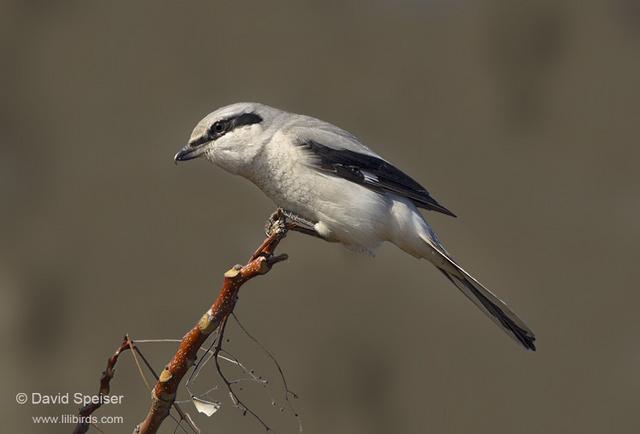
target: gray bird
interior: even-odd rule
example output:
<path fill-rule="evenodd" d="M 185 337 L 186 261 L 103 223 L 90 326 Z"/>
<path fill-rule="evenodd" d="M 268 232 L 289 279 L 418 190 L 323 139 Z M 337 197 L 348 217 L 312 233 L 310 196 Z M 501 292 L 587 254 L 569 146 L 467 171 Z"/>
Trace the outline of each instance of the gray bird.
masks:
<path fill-rule="evenodd" d="M 318 236 L 328 241 L 339 242 L 352 249 L 372 254 L 382 242 L 389 241 L 414 257 L 427 259 L 490 318 L 526 349 L 535 350 L 535 335 L 509 307 L 461 267 L 449 254 L 418 208 L 454 216 L 452 212 L 436 201 L 424 187 L 359 141 L 354 135 L 331 124 L 312 117 L 290 113 L 258 103 L 236 103 L 219 109 L 209 114 L 196 125 L 186 146 L 174 156 L 176 162 L 194 159 L 203 156 L 227 171 L 250 180 L 281 208 L 302 221 L 306 221 Z"/>

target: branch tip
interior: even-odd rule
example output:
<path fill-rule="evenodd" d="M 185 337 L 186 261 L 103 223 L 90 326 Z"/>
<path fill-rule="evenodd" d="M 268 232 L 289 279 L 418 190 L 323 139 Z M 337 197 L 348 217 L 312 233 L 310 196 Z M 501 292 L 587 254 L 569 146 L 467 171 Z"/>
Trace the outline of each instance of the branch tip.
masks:
<path fill-rule="evenodd" d="M 224 277 L 227 278 L 235 278 L 239 273 L 240 275 L 241 266 L 239 269 L 238 266 L 235 266 L 233 267 L 224 273 Z"/>
<path fill-rule="evenodd" d="M 270 265 L 274 265 L 275 264 L 286 260 L 289 258 L 287 254 L 285 253 L 278 255 L 268 258 L 268 261 Z"/>

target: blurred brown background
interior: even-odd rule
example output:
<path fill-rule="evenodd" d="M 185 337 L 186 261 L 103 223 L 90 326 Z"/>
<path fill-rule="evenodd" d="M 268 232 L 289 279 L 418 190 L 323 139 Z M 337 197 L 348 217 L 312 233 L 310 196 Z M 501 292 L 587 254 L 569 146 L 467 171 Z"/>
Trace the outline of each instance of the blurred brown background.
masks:
<path fill-rule="evenodd" d="M 0 231 L 0 334 L 3 344 L 0 418 L 3 432 L 70 432 L 71 425 L 33 425 L 31 415 L 74 413 L 78 406 L 17 406 L 15 393 L 96 392 L 99 373 L 125 331 L 138 338 L 179 338 L 211 303 L 226 268 L 245 259 L 262 238 L 263 223 L 274 207 L 255 187 L 202 161 L 175 167 L 171 157 L 185 143 L 195 123 L 212 109 L 236 101 L 257 101 L 319 117 L 351 131 L 427 186 L 435 197 L 461 217 L 428 216 L 456 257 L 527 320 L 538 335 L 539 352 L 527 353 L 518 348 L 431 267 L 385 245 L 374 260 L 294 233 L 282 246 L 292 260 L 243 288 L 237 312 L 245 325 L 277 356 L 300 399 L 296 401 L 308 433 L 639 433 L 638 260 L 640 65 L 640 8 L 635 0 L 603 2 L 416 0 L 360 2 L 186 2 L 6 1 L 0 2 L 1 86 Z M 101 425 L 104 432 L 129 432 L 146 412 L 149 396 L 128 354 L 122 358 L 111 391 L 125 395 L 125 404 L 97 413 L 125 416 L 124 425 Z M 262 433 L 256 421 L 240 415 L 221 392 L 222 410 L 210 418 L 194 416 L 204 432 Z M 281 394 L 271 365 L 235 327 L 228 348 L 251 367 L 273 379 L 272 393 Z M 295 419 L 274 409 L 260 388 L 246 391 L 247 400 L 280 432 L 296 432 Z M 167 362 L 172 346 L 145 346 L 158 370 Z M 210 365 L 198 387 L 200 391 L 216 383 Z M 163 432 L 173 432 L 176 424 L 168 420 Z"/>

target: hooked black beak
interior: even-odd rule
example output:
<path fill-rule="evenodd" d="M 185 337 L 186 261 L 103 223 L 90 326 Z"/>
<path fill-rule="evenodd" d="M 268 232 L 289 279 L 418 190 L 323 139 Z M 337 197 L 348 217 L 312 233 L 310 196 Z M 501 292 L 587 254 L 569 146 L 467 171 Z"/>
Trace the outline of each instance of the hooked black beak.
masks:
<path fill-rule="evenodd" d="M 185 161 L 197 158 L 203 154 L 205 150 L 205 145 L 201 145 L 197 147 L 194 147 L 190 145 L 186 145 L 188 146 L 183 147 L 180 151 L 176 153 L 174 157 L 174 161 L 176 164 L 180 161 Z"/>

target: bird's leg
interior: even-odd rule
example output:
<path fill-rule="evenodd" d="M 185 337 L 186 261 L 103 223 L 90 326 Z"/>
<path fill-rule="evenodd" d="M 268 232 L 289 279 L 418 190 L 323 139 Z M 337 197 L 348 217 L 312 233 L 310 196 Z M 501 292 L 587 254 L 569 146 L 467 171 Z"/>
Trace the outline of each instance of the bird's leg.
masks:
<path fill-rule="evenodd" d="M 315 223 L 304 218 L 290 211 L 284 210 L 282 212 L 285 217 L 285 222 L 289 228 L 291 230 L 299 232 L 320 238 L 324 238 L 315 230 Z"/>
<path fill-rule="evenodd" d="M 312 222 L 290 211 L 279 208 L 269 218 L 265 225 L 265 231 L 268 236 L 270 234 L 280 226 L 283 225 L 289 230 L 324 239 L 315 229 L 315 224 Z"/>

